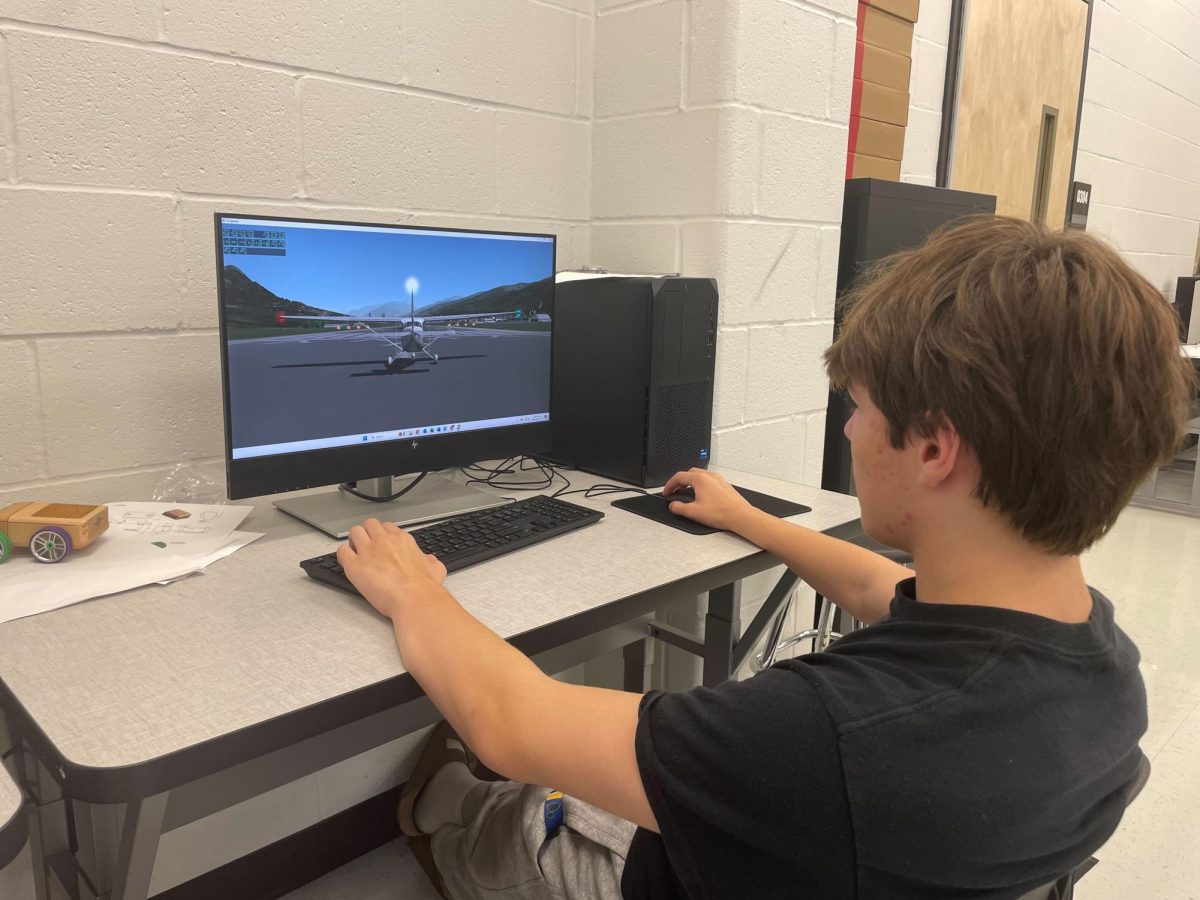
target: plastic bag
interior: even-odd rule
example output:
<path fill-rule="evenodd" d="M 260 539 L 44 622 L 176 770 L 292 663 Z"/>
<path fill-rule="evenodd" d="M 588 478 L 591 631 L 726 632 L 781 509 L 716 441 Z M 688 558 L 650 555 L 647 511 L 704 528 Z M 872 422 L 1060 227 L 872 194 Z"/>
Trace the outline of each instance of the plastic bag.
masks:
<path fill-rule="evenodd" d="M 151 499 L 156 502 L 183 502 L 214 505 L 227 503 L 223 473 L 219 468 L 219 464 L 204 464 L 185 462 L 176 465 L 159 480 L 152 493 Z"/>

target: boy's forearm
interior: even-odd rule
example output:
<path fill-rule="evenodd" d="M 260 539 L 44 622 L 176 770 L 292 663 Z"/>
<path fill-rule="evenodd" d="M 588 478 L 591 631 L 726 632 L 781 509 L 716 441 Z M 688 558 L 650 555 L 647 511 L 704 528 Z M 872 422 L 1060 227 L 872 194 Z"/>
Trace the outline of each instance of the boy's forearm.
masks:
<path fill-rule="evenodd" d="M 498 746 L 507 730 L 501 725 L 512 713 L 503 706 L 515 698 L 530 699 L 545 676 L 529 659 L 475 619 L 443 587 L 425 597 L 410 597 L 404 614 L 396 617 L 395 636 L 407 668 L 436 706 L 470 746 L 493 768 L 504 765 L 507 748 Z"/>
<path fill-rule="evenodd" d="M 862 621 L 871 623 L 887 613 L 896 583 L 911 574 L 903 567 L 871 551 L 756 510 L 752 510 L 733 529 L 741 536 L 776 556 L 816 591 Z"/>
<path fill-rule="evenodd" d="M 421 596 L 408 597 L 396 620 L 396 639 L 407 668 L 455 730 L 489 768 L 512 780 L 550 785 L 654 831 L 659 829 L 643 787 L 634 750 L 640 695 L 564 684 L 545 675 L 531 660 L 476 620 L 442 587 Z"/>

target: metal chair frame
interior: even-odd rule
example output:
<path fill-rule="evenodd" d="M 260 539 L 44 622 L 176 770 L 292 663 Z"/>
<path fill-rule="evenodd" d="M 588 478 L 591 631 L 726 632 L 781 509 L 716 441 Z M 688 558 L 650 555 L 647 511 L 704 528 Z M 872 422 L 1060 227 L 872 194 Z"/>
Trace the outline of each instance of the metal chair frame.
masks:
<path fill-rule="evenodd" d="M 811 652 L 822 652 L 844 635 L 833 630 L 834 605 L 826 597 L 821 597 L 816 626 L 782 639 L 785 620 L 795 597 L 794 590 L 784 602 L 768 630 L 763 650 L 752 657 L 751 666 L 756 673 L 768 668 L 776 662 L 780 653 L 806 641 L 812 641 Z M 864 627 L 864 622 L 849 616 L 850 632 Z"/>
<path fill-rule="evenodd" d="M 782 605 L 767 634 L 764 650 L 751 658 L 751 667 L 756 673 L 774 664 L 780 652 L 807 641 L 812 641 L 811 652 L 822 652 L 843 636 L 842 632 L 833 631 L 834 604 L 819 594 L 814 627 L 782 639 L 784 621 L 795 597 L 794 589 Z M 903 565 L 911 565 L 913 559 L 907 552 L 882 545 L 864 534 L 851 542 Z M 849 626 L 847 633 L 864 628 L 864 623 L 842 611 Z"/>

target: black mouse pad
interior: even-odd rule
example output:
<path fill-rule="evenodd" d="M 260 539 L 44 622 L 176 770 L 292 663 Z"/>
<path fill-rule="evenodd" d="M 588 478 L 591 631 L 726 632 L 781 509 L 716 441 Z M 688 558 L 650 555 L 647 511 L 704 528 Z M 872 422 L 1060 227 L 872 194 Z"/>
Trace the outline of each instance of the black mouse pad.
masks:
<path fill-rule="evenodd" d="M 704 535 L 714 533 L 718 530 L 672 513 L 661 494 L 648 494 L 614 500 L 611 505 L 692 534 Z M 787 517 L 811 511 L 810 507 L 741 487 L 734 486 L 735 490 L 745 498 L 752 506 L 777 517 Z"/>

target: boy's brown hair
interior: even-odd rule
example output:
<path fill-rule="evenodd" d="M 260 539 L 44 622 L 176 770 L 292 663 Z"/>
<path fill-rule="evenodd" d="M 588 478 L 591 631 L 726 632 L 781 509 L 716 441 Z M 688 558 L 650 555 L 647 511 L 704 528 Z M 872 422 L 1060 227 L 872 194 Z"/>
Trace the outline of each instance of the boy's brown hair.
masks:
<path fill-rule="evenodd" d="M 1078 232 L 1053 232 L 1020 220 L 988 216 L 961 220 L 935 232 L 921 248 L 893 255 L 865 277 L 852 292 L 840 335 L 824 356 L 834 386 L 864 388 L 889 423 L 891 445 L 900 449 L 912 432 L 928 438 L 939 422 L 949 421 L 980 460 L 982 474 L 976 491 L 982 503 L 1003 513 L 1026 539 L 1058 554 L 1079 554 L 1108 530 L 1143 478 L 1179 448 L 1195 377 L 1189 361 L 1181 356 L 1174 314 L 1162 295 L 1106 244 Z"/>

